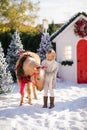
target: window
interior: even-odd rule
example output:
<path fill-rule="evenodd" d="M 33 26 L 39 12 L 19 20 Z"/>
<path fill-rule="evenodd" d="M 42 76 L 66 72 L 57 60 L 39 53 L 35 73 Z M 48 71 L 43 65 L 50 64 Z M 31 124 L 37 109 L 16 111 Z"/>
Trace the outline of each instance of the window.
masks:
<path fill-rule="evenodd" d="M 64 59 L 69 60 L 72 58 L 72 47 L 70 46 L 65 46 L 63 51 L 63 55 Z"/>

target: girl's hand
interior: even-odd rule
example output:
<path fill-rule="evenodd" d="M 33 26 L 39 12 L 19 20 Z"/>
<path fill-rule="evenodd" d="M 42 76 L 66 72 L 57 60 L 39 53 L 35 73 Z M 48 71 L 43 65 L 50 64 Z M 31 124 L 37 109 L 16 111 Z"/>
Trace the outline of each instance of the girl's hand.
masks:
<path fill-rule="evenodd" d="M 47 66 L 42 66 L 42 69 L 45 69 L 43 70 L 47 69 Z"/>
<path fill-rule="evenodd" d="M 39 66 L 36 68 L 37 70 L 41 69 L 46 70 L 48 68 L 45 66 Z"/>

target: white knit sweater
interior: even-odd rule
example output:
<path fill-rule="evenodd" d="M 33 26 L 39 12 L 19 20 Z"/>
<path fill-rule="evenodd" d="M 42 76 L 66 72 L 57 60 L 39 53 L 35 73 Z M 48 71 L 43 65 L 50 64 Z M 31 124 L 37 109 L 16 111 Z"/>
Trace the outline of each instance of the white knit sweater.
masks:
<path fill-rule="evenodd" d="M 55 60 L 49 61 L 45 59 L 46 60 L 42 61 L 42 65 L 47 67 L 47 69 L 45 71 L 45 79 L 47 78 L 49 81 L 49 83 L 51 78 L 52 81 L 52 85 L 54 89 L 56 85 L 56 77 L 59 67 L 59 65 Z M 47 80 L 45 80 L 45 81 L 46 81 Z"/>

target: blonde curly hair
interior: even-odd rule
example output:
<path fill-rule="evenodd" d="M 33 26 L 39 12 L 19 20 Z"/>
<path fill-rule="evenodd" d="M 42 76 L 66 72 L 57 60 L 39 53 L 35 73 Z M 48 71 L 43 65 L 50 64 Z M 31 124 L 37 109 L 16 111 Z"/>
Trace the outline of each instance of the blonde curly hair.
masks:
<path fill-rule="evenodd" d="M 56 52 L 52 49 L 51 49 L 47 51 L 46 55 L 46 59 L 49 60 L 55 60 L 56 56 Z"/>

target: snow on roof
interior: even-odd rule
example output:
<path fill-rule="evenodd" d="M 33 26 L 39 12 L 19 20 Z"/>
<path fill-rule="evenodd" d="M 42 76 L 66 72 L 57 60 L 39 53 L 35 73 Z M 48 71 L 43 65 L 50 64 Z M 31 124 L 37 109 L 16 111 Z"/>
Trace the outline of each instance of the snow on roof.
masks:
<path fill-rule="evenodd" d="M 85 12 L 81 12 L 80 14 L 80 12 L 76 14 L 72 17 L 64 24 L 55 32 L 50 36 L 50 39 L 51 41 L 58 35 L 69 25 L 75 20 L 78 16 L 83 15 L 86 17 L 87 17 L 87 14 Z"/>

